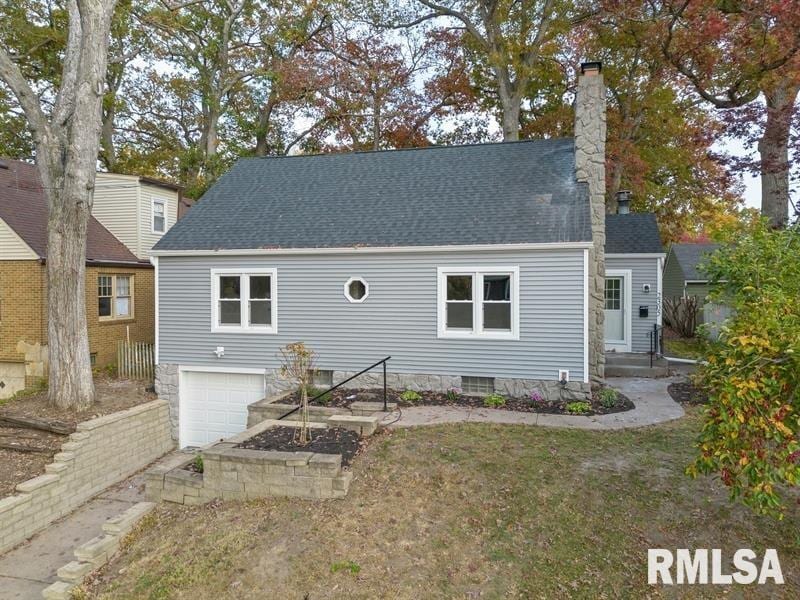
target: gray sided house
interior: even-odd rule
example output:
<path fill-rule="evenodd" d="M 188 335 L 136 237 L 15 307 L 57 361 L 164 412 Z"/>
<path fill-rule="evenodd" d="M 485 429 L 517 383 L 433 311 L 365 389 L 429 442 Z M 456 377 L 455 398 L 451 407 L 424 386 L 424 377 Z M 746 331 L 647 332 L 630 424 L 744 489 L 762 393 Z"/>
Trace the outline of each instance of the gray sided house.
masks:
<path fill-rule="evenodd" d="M 605 296 L 605 347 L 607 352 L 650 352 L 651 333 L 654 326 L 662 326 L 661 285 L 662 268 L 665 256 L 661 242 L 655 215 L 651 213 L 626 213 L 606 215 Z M 625 204 L 620 200 L 620 206 L 624 211 Z"/>
<path fill-rule="evenodd" d="M 584 123 L 577 138 L 343 154 L 242 159 L 162 238 L 153 251 L 157 282 L 156 391 L 170 402 L 174 430 L 182 446 L 205 444 L 245 429 L 248 404 L 291 387 L 280 375 L 279 348 L 302 340 L 317 353 L 321 377 L 335 383 L 389 355 L 388 386 L 399 388 L 446 390 L 456 386 L 475 393 L 497 392 L 519 396 L 538 390 L 547 397 L 586 398 L 601 358 L 603 340 L 592 337 L 594 316 L 602 310 L 603 286 L 591 274 L 603 272 L 593 239 L 604 239 L 603 195 L 592 191 L 603 180 L 604 127 L 587 127 L 593 116 L 602 124 L 604 92 L 596 65 L 589 103 L 578 110 Z M 631 272 L 630 284 L 639 286 L 649 274 L 633 275 L 650 266 L 654 246 L 636 244 L 623 247 L 620 265 Z M 381 384 L 379 372 L 354 380 L 354 388 Z M 630 310 L 632 299 L 624 286 L 616 310 Z M 650 289 L 650 315 L 657 315 L 658 289 Z M 632 227 L 621 226 L 619 235 L 639 235 L 640 227 L 631 220 Z M 638 329 L 629 327 L 630 348 L 637 347 Z M 657 268 L 649 285 L 657 286 Z"/>
<path fill-rule="evenodd" d="M 709 243 L 676 243 L 671 245 L 665 262 L 663 278 L 665 298 L 682 298 L 690 296 L 696 296 L 701 304 L 710 291 L 710 287 L 707 277 L 701 270 L 702 261 L 719 248 L 719 244 Z"/>

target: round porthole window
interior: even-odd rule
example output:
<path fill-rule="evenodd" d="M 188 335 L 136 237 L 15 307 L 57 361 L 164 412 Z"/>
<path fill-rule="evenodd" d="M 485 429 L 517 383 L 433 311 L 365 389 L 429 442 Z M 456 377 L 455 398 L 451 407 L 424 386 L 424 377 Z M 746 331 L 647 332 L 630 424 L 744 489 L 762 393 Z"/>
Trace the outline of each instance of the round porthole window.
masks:
<path fill-rule="evenodd" d="M 367 283 L 363 278 L 358 277 L 355 277 L 348 279 L 344 286 L 344 294 L 350 303 L 360 303 L 365 301 L 369 293 L 369 287 Z"/>

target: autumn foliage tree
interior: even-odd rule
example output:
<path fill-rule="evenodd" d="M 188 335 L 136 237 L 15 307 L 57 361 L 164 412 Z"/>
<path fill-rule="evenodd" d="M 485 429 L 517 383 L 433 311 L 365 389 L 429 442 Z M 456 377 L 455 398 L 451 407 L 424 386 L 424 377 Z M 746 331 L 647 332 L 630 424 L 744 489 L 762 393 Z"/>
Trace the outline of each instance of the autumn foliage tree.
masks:
<path fill-rule="evenodd" d="M 783 0 L 663 0 L 654 4 L 660 7 L 661 38 L 664 52 L 676 69 L 705 101 L 715 108 L 723 110 L 733 128 L 756 143 L 760 158 L 757 168 L 761 176 L 762 212 L 776 228 L 785 226 L 789 216 L 791 165 L 789 155 L 800 86 L 800 11 L 796 2 Z M 732 111 L 743 107 L 747 110 Z"/>
<path fill-rule="evenodd" d="M 706 261 L 705 269 L 713 287 L 711 300 L 731 306 L 733 315 L 722 328 L 719 343 L 713 345 L 706 363 L 700 367 L 698 378 L 709 393 L 709 404 L 705 412 L 705 422 L 698 442 L 699 456 L 689 468 L 689 474 L 718 474 L 732 495 L 761 513 L 781 516 L 784 509 L 783 493 L 800 482 L 800 303 L 800 230 L 796 227 L 785 230 L 773 230 L 763 221 L 747 231 L 734 232 L 735 243 L 725 244 Z"/>
<path fill-rule="evenodd" d="M 349 149 L 358 150 L 428 146 L 438 135 L 437 124 L 448 116 L 468 111 L 473 104 L 474 96 L 470 87 L 463 55 L 459 50 L 458 37 L 442 31 L 434 31 L 421 38 L 414 36 L 400 37 L 390 44 L 376 31 L 348 33 L 345 27 L 337 26 L 315 39 L 306 55 L 310 75 L 306 80 L 314 80 L 314 104 L 318 126 L 306 145 L 306 149 L 323 150 Z"/>

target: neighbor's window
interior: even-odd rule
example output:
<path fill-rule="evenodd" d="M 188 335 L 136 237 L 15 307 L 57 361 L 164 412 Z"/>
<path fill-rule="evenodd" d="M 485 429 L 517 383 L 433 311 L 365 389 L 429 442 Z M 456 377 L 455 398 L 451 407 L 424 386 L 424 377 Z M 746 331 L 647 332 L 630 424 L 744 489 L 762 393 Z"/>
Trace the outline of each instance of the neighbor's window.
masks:
<path fill-rule="evenodd" d="M 98 275 L 98 313 L 101 320 L 124 319 L 133 317 L 133 304 L 132 299 L 133 275 L 104 275 Z"/>
<path fill-rule="evenodd" d="M 235 330 L 274 333 L 276 329 L 275 324 L 276 301 L 275 297 L 276 283 L 274 269 L 269 271 L 244 273 L 240 272 L 212 271 L 215 291 L 213 319 L 212 327 L 217 330 Z"/>
<path fill-rule="evenodd" d="M 166 230 L 166 222 L 165 201 L 160 199 L 153 199 L 152 204 L 152 227 L 153 233 L 164 233 Z"/>
<path fill-rule="evenodd" d="M 504 267 L 502 268 L 486 268 L 465 270 L 444 268 L 439 268 L 439 337 L 479 337 L 504 339 L 518 339 L 518 313 L 519 309 L 517 295 L 518 267 Z"/>
<path fill-rule="evenodd" d="M 357 277 L 349 279 L 344 286 L 344 293 L 346 298 L 352 303 L 360 303 L 365 301 L 369 294 L 369 287 L 367 282 L 363 278 Z"/>

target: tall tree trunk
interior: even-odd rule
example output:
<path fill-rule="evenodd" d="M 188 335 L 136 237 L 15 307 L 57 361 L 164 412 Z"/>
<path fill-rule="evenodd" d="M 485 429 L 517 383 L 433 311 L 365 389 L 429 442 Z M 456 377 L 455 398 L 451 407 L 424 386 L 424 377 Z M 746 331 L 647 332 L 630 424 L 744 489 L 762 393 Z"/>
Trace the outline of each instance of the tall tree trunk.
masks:
<path fill-rule="evenodd" d="M 101 145 L 100 159 L 106 170 L 110 172 L 115 172 L 116 164 L 116 151 L 113 137 L 115 122 L 115 112 L 114 99 L 112 99 L 109 107 L 104 111 L 102 125 L 100 147 Z"/>
<path fill-rule="evenodd" d="M 765 92 L 767 111 L 766 125 L 758 146 L 761 162 L 761 176 L 762 198 L 761 213 L 768 218 L 772 226 L 776 228 L 786 227 L 788 221 L 790 196 L 789 189 L 790 168 L 788 146 L 795 101 L 800 87 L 799 83 L 783 78 L 773 89 Z"/>
<path fill-rule="evenodd" d="M 86 315 L 85 271 L 87 226 L 91 211 L 101 131 L 101 111 L 107 65 L 110 26 L 115 0 L 71 0 L 68 4 L 70 19 L 62 80 L 50 122 L 33 102 L 30 89 L 5 58 L 0 55 L 0 71 L 12 87 L 24 108 L 36 143 L 37 163 L 48 202 L 47 249 L 48 296 L 47 315 L 50 402 L 62 408 L 85 409 L 95 400 L 90 360 Z"/>
<path fill-rule="evenodd" d="M 269 152 L 268 138 L 272 114 L 277 103 L 278 97 L 276 90 L 273 88 L 270 92 L 269 96 L 265 105 L 259 110 L 258 121 L 255 134 L 256 139 L 255 152 L 255 156 L 266 156 Z"/>
<path fill-rule="evenodd" d="M 516 84 L 511 80 L 511 76 L 505 65 L 497 65 L 492 68 L 497 82 L 498 99 L 500 103 L 501 115 L 501 122 L 503 133 L 503 141 L 517 141 L 519 138 L 520 126 L 521 96 L 518 91 L 520 87 L 518 80 Z"/>
<path fill-rule="evenodd" d="M 48 286 L 48 314 L 47 323 L 49 364 L 49 400 L 61 408 L 85 409 L 94 401 L 94 390 L 91 369 L 86 315 L 85 290 L 86 234 L 91 206 L 91 196 L 88 187 L 94 185 L 94 164 L 89 165 L 89 172 L 83 167 L 65 169 L 58 164 L 58 152 L 50 150 L 48 160 L 54 173 L 61 172 L 54 177 L 60 184 L 43 179 L 45 187 L 51 188 L 48 193 L 49 199 L 47 270 Z"/>
<path fill-rule="evenodd" d="M 372 150 L 376 151 L 380 149 L 381 133 L 381 101 L 378 94 L 373 95 L 372 135 Z"/>

